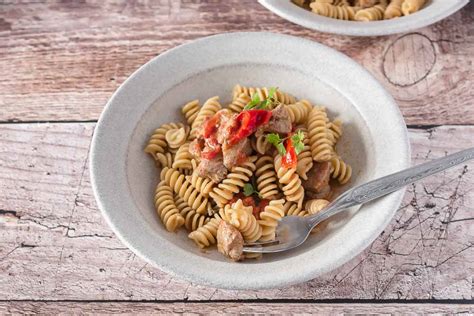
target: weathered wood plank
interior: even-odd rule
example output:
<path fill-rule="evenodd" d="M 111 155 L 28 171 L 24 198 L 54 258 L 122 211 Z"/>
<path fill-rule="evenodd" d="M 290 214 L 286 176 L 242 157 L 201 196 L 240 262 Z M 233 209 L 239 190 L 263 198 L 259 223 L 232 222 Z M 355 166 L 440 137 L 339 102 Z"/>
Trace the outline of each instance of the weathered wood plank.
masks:
<path fill-rule="evenodd" d="M 288 314 L 309 315 L 313 314 L 322 315 L 365 314 L 403 315 L 446 315 L 469 314 L 474 313 L 474 305 L 444 304 L 328 304 L 304 303 L 256 303 L 236 302 L 202 303 L 165 303 L 143 302 L 83 302 L 0 302 L 0 314 L 62 314 L 66 312 L 70 314 L 91 314 L 96 315 L 111 314 L 134 315 L 141 314 L 152 315 L 173 314 L 212 315 L 223 314 Z"/>
<path fill-rule="evenodd" d="M 147 264 L 122 245 L 105 223 L 97 208 L 90 185 L 87 157 L 94 124 L 90 123 L 60 124 L 0 124 L 0 295 L 1 299 L 32 300 L 40 298 L 47 300 L 145 300 L 284 299 L 473 299 L 474 247 L 473 207 L 474 203 L 474 176 L 472 165 L 460 166 L 409 188 L 402 206 L 388 227 L 367 250 L 339 269 L 306 283 L 282 289 L 255 291 L 236 291 L 220 290 L 194 285 L 172 277 Z M 459 126 L 420 130 L 410 130 L 414 163 L 420 163 L 473 145 L 474 126 Z"/>
<path fill-rule="evenodd" d="M 433 26 L 421 29 L 414 33 L 372 38 L 355 38 L 318 33 L 287 22 L 266 10 L 254 0 L 146 1 L 123 1 L 71 1 L 23 2 L 11 1 L 0 3 L 0 68 L 5 75 L 0 77 L 0 121 L 75 120 L 92 120 L 97 119 L 105 103 L 115 89 L 136 69 L 151 58 L 170 48 L 203 36 L 232 31 L 268 31 L 285 33 L 314 40 L 335 48 L 347 54 L 363 65 L 379 79 L 397 99 L 408 124 L 474 124 L 474 107 L 472 107 L 474 75 L 472 71 L 474 43 L 474 3 L 469 5 L 459 13 Z"/>

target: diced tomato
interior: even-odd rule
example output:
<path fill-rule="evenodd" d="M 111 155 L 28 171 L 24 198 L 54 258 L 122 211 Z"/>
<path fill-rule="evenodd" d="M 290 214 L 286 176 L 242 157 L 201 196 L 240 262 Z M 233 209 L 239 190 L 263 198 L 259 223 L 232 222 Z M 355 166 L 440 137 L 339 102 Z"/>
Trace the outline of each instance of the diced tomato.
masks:
<path fill-rule="evenodd" d="M 238 200 L 240 199 L 244 199 L 245 197 L 245 195 L 241 192 L 239 192 L 239 193 L 233 196 L 231 200 L 229 200 L 228 204 L 230 205 L 234 203 Z"/>
<path fill-rule="evenodd" d="M 286 141 L 285 145 L 286 153 L 282 158 L 282 165 L 283 167 L 288 169 L 292 168 L 296 168 L 297 164 L 297 157 L 295 149 L 292 142 L 291 137 L 286 140 Z"/>
<path fill-rule="evenodd" d="M 269 200 L 265 199 L 262 199 L 256 207 L 254 207 L 253 214 L 259 221 L 260 218 L 260 214 L 269 203 Z"/>
<path fill-rule="evenodd" d="M 220 115 L 218 114 L 216 114 L 211 117 L 210 117 L 204 122 L 203 127 L 203 136 L 204 138 L 208 138 L 215 134 L 217 132 L 218 126 L 220 119 Z"/>
<path fill-rule="evenodd" d="M 245 206 L 250 206 L 254 208 L 254 210 L 256 205 L 254 199 L 252 196 L 247 196 L 249 197 L 245 197 L 242 201 Z"/>
<path fill-rule="evenodd" d="M 201 153 L 201 157 L 204 159 L 206 159 L 210 160 L 216 157 L 221 151 L 221 147 L 218 143 L 216 146 L 205 146 Z"/>
<path fill-rule="evenodd" d="M 235 123 L 232 130 L 232 135 L 228 142 L 228 143 L 232 145 L 249 136 L 256 131 L 258 127 L 267 123 L 270 119 L 272 114 L 271 111 L 263 110 L 249 110 L 247 111 L 242 111 L 235 119 Z"/>

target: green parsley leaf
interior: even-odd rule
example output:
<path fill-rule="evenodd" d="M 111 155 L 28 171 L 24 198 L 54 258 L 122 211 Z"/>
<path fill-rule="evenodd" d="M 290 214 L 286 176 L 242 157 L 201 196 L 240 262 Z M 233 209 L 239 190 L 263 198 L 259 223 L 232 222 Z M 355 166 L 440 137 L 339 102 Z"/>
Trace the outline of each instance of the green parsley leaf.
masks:
<path fill-rule="evenodd" d="M 272 87 L 269 89 L 267 101 L 269 99 L 273 99 L 276 92 L 278 88 L 274 87 Z"/>
<path fill-rule="evenodd" d="M 244 107 L 244 110 L 249 110 L 255 107 L 256 106 L 258 106 L 261 102 L 259 95 L 257 93 L 253 93 L 251 101 Z"/>
<path fill-rule="evenodd" d="M 275 145 L 273 146 L 277 146 L 282 141 L 279 135 L 280 134 L 273 133 L 271 133 L 266 136 L 266 139 L 269 143 Z"/>
<path fill-rule="evenodd" d="M 244 195 L 246 196 L 250 196 L 255 192 L 256 192 L 254 188 L 251 183 L 246 183 L 244 186 Z"/>
<path fill-rule="evenodd" d="M 297 130 L 299 131 L 291 136 L 293 137 L 291 138 L 293 143 L 295 143 L 302 142 L 304 138 L 304 134 L 301 130 Z"/>
<path fill-rule="evenodd" d="M 285 147 L 282 142 L 281 142 L 277 144 L 276 147 L 280 155 L 283 156 L 286 154 L 286 151 Z"/>
<path fill-rule="evenodd" d="M 304 144 L 301 142 L 296 142 L 298 143 L 294 143 L 294 145 L 295 151 L 297 155 L 304 149 Z"/>

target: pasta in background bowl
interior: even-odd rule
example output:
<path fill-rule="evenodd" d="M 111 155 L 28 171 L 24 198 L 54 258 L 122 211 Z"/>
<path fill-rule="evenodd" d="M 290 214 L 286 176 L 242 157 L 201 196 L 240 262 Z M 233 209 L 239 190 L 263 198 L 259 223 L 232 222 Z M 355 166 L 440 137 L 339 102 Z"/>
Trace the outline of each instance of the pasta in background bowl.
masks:
<path fill-rule="evenodd" d="M 165 271 L 194 282 L 223 288 L 248 289 L 279 287 L 305 281 L 336 268 L 351 259 L 369 245 L 387 225 L 400 203 L 404 192 L 398 192 L 357 209 L 352 209 L 331 221 L 301 247 L 288 252 L 265 256 L 259 260 L 248 260 L 238 264 L 230 261 L 215 251 L 203 251 L 195 246 L 184 229 L 171 234 L 161 223 L 153 201 L 160 174 L 153 161 L 143 150 L 154 128 L 170 122 L 186 122 L 180 108 L 194 98 L 204 101 L 219 94 L 221 104 L 229 104 L 235 82 L 247 86 L 274 86 L 317 105 L 326 107 L 329 118 L 339 118 L 344 124 L 344 135 L 337 144 L 337 151 L 352 168 L 353 172 L 349 187 L 408 167 L 410 157 L 406 126 L 393 99 L 369 73 L 345 55 L 312 41 L 269 33 L 232 33 L 205 38 L 181 46 L 160 55 L 136 71 L 117 91 L 108 103 L 96 127 L 91 150 L 91 169 L 93 189 L 100 209 L 114 231 L 126 245 L 143 258 Z M 177 125 L 167 138 L 177 151 L 184 145 L 180 142 L 181 126 Z"/>
<path fill-rule="evenodd" d="M 355 36 L 371 36 L 386 35 L 406 32 L 430 25 L 443 19 L 454 13 L 467 4 L 470 0 L 390 0 L 363 0 L 363 4 L 369 7 L 363 10 L 359 4 L 360 0 L 258 0 L 262 5 L 279 16 L 296 24 L 322 32 Z M 343 7 L 345 3 L 357 6 Z M 387 6 L 393 3 L 387 12 Z"/>

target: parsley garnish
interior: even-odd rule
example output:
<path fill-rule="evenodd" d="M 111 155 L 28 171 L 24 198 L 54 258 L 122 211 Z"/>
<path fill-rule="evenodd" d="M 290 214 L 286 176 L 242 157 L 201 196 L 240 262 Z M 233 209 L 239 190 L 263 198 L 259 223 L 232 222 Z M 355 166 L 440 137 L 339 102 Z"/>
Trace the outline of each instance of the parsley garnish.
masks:
<path fill-rule="evenodd" d="M 274 101 L 274 96 L 277 90 L 277 88 L 273 87 L 269 89 L 269 90 L 267 98 L 263 100 L 261 100 L 259 95 L 256 93 L 253 94 L 251 100 L 244 108 L 244 110 L 257 109 L 265 109 L 270 105 L 277 101 L 275 99 Z"/>
<path fill-rule="evenodd" d="M 244 195 L 247 196 L 247 197 L 252 195 L 255 194 L 259 197 L 260 197 L 260 193 L 255 189 L 251 183 L 246 183 L 244 186 Z"/>
<path fill-rule="evenodd" d="M 281 156 L 283 156 L 286 154 L 286 150 L 284 145 L 284 141 L 289 138 L 287 137 L 282 139 L 279 135 L 279 134 L 273 133 L 269 134 L 268 134 L 266 138 L 269 143 L 274 145 L 278 151 Z M 292 143 L 294 148 L 297 155 L 304 149 L 304 145 L 303 141 L 304 137 L 304 133 L 300 130 L 299 131 L 291 136 Z"/>

